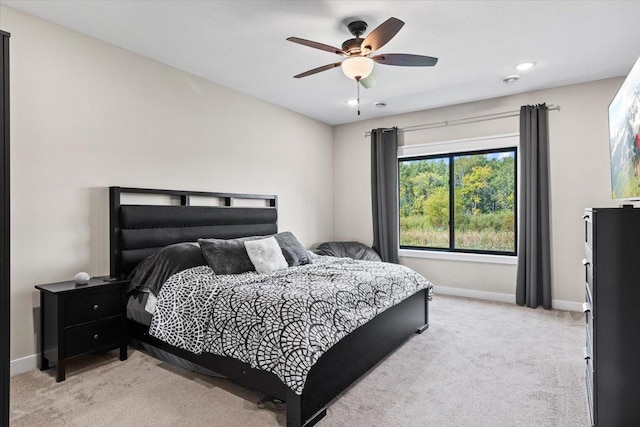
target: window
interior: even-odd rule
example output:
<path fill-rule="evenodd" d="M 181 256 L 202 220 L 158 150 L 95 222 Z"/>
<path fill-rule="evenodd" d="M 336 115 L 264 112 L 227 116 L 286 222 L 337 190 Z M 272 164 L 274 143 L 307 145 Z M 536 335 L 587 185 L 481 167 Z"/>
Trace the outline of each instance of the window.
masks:
<path fill-rule="evenodd" d="M 516 254 L 516 237 L 517 199 L 516 188 L 517 150 L 515 146 L 425 155 L 414 155 L 399 158 L 399 207 L 400 249 L 426 249 L 444 251 L 512 255 Z M 512 136 L 510 143 L 516 142 Z"/>

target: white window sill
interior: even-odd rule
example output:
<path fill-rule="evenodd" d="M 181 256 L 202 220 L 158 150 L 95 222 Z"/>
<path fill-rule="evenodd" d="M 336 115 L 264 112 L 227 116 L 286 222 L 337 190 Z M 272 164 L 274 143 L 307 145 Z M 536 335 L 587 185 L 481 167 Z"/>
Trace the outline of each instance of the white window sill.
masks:
<path fill-rule="evenodd" d="M 485 254 L 463 253 L 422 250 L 399 249 L 399 257 L 437 259 L 453 261 L 459 261 L 483 263 L 505 264 L 510 265 L 517 265 L 517 257 L 508 255 L 493 255 Z"/>

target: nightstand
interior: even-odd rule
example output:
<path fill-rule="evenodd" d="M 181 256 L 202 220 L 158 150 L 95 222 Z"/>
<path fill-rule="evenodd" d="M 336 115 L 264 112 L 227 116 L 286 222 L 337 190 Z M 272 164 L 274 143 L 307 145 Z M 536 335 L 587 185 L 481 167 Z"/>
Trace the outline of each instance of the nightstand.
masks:
<path fill-rule="evenodd" d="M 125 297 L 128 280 L 107 281 L 100 278 L 92 278 L 87 285 L 78 285 L 71 281 L 39 285 L 35 287 L 40 291 L 40 317 L 41 370 L 47 370 L 50 364 L 57 366 L 56 382 L 65 381 L 66 359 L 95 351 L 106 351 L 120 347 L 120 360 L 127 360 L 127 343 L 125 331 Z"/>

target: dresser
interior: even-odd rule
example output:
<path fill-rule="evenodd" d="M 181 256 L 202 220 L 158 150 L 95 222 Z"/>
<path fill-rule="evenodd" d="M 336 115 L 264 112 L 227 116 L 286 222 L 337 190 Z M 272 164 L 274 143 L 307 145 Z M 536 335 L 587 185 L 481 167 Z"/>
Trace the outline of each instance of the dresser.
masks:
<path fill-rule="evenodd" d="M 40 292 L 41 342 L 40 369 L 44 370 L 56 364 L 56 382 L 64 381 L 66 374 L 66 360 L 79 355 L 96 351 L 103 351 L 120 348 L 120 360 L 127 359 L 127 344 L 125 332 L 125 295 L 127 280 L 108 281 L 100 278 L 92 278 L 88 284 L 78 285 L 71 281 L 46 284 L 35 286 Z"/>
<path fill-rule="evenodd" d="M 585 256 L 583 261 L 585 284 L 586 341 L 583 355 L 586 367 L 585 378 L 592 425 L 601 427 L 630 426 L 640 425 L 640 209 L 624 208 L 599 208 L 587 209 L 584 216 Z"/>

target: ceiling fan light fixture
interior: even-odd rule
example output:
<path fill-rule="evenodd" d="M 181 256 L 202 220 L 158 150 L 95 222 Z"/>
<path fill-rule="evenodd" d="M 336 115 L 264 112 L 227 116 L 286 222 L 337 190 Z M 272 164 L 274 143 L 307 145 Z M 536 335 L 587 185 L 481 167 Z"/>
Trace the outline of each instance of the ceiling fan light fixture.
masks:
<path fill-rule="evenodd" d="M 362 56 L 354 56 L 346 59 L 341 63 L 341 67 L 345 75 L 349 78 L 355 80 L 363 79 L 369 76 L 372 71 L 374 66 L 374 62 L 371 58 Z"/>
<path fill-rule="evenodd" d="M 359 104 L 358 99 L 350 99 L 346 101 L 346 104 L 351 107 L 355 107 Z"/>

